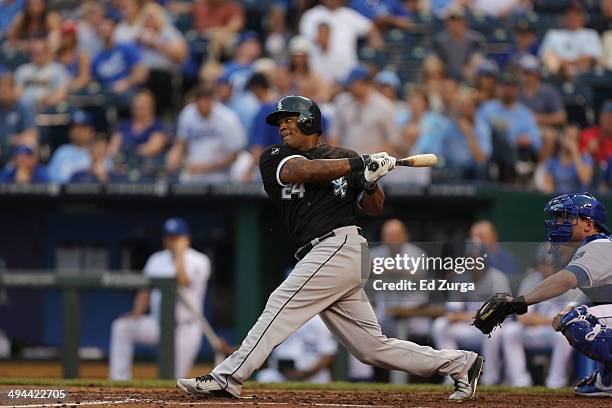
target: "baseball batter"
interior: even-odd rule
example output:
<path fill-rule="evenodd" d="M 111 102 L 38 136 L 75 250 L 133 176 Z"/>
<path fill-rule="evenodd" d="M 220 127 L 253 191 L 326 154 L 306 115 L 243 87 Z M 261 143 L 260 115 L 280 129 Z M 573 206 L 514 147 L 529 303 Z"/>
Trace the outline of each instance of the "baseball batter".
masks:
<path fill-rule="evenodd" d="M 606 225 L 607 213 L 605 208 L 595 197 L 588 193 L 568 195 L 561 195 L 550 200 L 545 208 L 547 236 L 553 246 L 561 244 L 575 248 L 572 260 L 560 271 L 547 278 L 523 295 L 513 299 L 509 294 L 501 298 L 497 294 L 482 307 L 489 305 L 488 311 L 477 314 L 474 324 L 486 333 L 503 320 L 508 315 L 526 313 L 527 307 L 559 296 L 574 288 L 580 289 L 589 299 L 594 306 L 590 307 L 583 305 L 577 307 L 569 306 L 553 318 L 553 327 L 564 334 L 571 346 L 590 358 L 598 362 L 598 369 L 578 384 L 574 390 L 578 395 L 599 397 L 604 396 L 612 397 L 612 330 L 608 326 L 612 325 L 612 240 L 609 229 Z"/>
<path fill-rule="evenodd" d="M 418 376 L 449 375 L 455 380 L 455 391 L 448 399 L 459 402 L 473 398 L 483 363 L 483 358 L 470 351 L 440 350 L 384 336 L 363 290 L 363 278 L 369 276 L 369 270 L 362 273 L 362 256 L 369 257 L 367 242 L 354 222 L 358 211 L 378 215 L 383 209 L 384 194 L 377 184 L 378 180 L 394 168 L 395 159 L 384 153 L 361 155 L 349 150 L 319 144 L 318 139 L 322 131 L 320 110 L 314 102 L 301 96 L 288 96 L 279 101 L 275 111 L 265 118 L 269 124 L 277 126 L 284 144 L 269 146 L 260 157 L 260 169 L 266 192 L 277 208 L 282 219 L 299 247 L 295 255 L 299 261 L 290 275 L 269 297 L 265 309 L 237 351 L 215 368 L 211 374 L 177 381 L 177 388 L 199 396 L 239 397 L 242 385 L 264 362 L 273 349 L 318 313 L 332 333 L 362 362 L 393 370 L 401 370 Z M 372 172 L 369 162 L 376 162 L 378 168 Z"/>

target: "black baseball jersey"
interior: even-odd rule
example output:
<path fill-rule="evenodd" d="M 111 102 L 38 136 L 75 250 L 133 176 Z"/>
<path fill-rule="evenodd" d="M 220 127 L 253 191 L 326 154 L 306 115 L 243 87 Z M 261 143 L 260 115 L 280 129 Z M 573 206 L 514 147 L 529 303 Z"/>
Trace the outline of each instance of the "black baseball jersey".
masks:
<path fill-rule="evenodd" d="M 282 184 L 280 178 L 280 170 L 286 161 L 297 156 L 303 157 L 307 159 L 331 159 L 346 158 L 358 156 L 357 152 L 327 145 L 321 145 L 307 151 L 294 150 L 284 145 L 273 145 L 265 149 L 260 158 L 260 169 L 266 193 L 275 204 L 283 221 L 289 230 L 294 240 L 300 246 L 336 228 L 355 224 L 358 196 L 363 190 L 362 182 L 363 172 L 355 172 L 332 181 L 321 183 L 298 183 Z"/>

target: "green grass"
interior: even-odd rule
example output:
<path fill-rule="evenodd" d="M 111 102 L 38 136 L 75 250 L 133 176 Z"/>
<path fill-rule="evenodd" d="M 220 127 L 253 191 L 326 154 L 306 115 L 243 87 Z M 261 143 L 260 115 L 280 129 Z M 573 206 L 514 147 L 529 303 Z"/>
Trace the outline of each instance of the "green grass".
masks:
<path fill-rule="evenodd" d="M 302 382 L 267 384 L 252 382 L 246 382 L 245 389 L 280 390 L 324 390 L 347 391 L 371 391 L 394 392 L 448 392 L 452 387 L 433 384 L 413 384 L 401 385 L 377 383 L 362 383 L 334 382 L 327 384 L 315 384 Z M 67 386 L 84 387 L 88 386 L 99 387 L 154 388 L 175 388 L 175 380 L 146 380 L 116 381 L 96 379 L 30 379 L 0 378 L 0 385 L 47 386 Z M 574 392 L 571 388 L 558 389 L 551 389 L 544 387 L 533 387 L 519 388 L 504 386 L 480 386 L 478 392 L 513 393 L 539 393 L 562 394 L 570 394 Z"/>

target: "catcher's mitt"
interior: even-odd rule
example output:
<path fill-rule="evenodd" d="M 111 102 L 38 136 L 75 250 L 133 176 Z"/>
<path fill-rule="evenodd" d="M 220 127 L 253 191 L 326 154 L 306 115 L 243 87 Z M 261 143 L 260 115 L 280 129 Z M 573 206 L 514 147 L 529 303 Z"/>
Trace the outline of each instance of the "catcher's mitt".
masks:
<path fill-rule="evenodd" d="M 484 334 L 490 334 L 497 326 L 501 326 L 506 317 L 512 314 L 522 314 L 526 312 L 527 308 L 522 296 L 515 299 L 508 293 L 497 293 L 485 302 L 477 311 L 472 324 L 480 330 Z"/>

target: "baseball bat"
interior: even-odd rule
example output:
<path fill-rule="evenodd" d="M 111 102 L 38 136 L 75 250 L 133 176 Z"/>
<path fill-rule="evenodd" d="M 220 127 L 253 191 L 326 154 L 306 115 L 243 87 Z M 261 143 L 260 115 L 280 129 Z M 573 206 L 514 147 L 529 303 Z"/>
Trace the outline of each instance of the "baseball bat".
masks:
<path fill-rule="evenodd" d="M 401 159 L 397 159 L 395 164 L 396 166 L 419 167 L 432 167 L 436 165 L 438 161 L 437 155 L 430 153 L 426 154 L 419 154 L 411 156 Z M 369 171 L 376 171 L 378 168 L 378 163 L 372 161 L 369 165 Z"/>
<path fill-rule="evenodd" d="M 192 303 L 185 293 L 183 288 L 179 287 L 177 291 L 179 298 L 187 308 L 196 320 L 198 325 L 214 350 L 215 365 L 220 364 L 225 359 L 225 355 L 222 351 L 221 342 L 208 321 L 203 315 Z"/>

